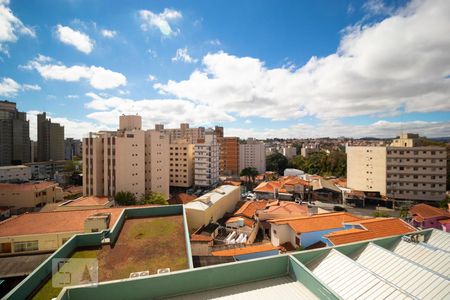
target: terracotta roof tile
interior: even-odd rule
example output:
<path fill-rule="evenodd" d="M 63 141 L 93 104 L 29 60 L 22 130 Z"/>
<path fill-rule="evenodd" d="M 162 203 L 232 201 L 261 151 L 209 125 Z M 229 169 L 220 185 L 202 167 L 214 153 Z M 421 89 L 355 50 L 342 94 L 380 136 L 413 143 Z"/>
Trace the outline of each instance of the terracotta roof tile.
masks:
<path fill-rule="evenodd" d="M 224 250 L 214 251 L 212 253 L 213 256 L 235 256 L 253 253 L 269 251 L 276 250 L 279 248 L 274 246 L 273 245 L 268 243 L 269 244 L 264 244 L 260 245 L 243 247 Z"/>
<path fill-rule="evenodd" d="M 41 182 L 32 182 L 16 184 L 12 183 L 0 183 L 0 191 L 9 191 L 13 192 L 18 191 L 41 190 L 42 190 L 52 186 L 57 186 L 56 182 L 47 181 L 43 181 Z"/>
<path fill-rule="evenodd" d="M 257 201 L 247 201 L 233 214 L 234 216 L 243 215 L 250 218 L 253 218 L 257 210 L 264 209 L 269 201 L 263 200 L 259 200 Z"/>
<path fill-rule="evenodd" d="M 434 218 L 441 217 L 450 217 L 450 213 L 444 210 L 425 204 L 419 204 L 412 206 L 409 211 L 411 215 L 420 217 L 422 219 Z"/>
<path fill-rule="evenodd" d="M 191 241 L 195 241 L 208 242 L 213 240 L 212 236 L 206 235 L 196 234 L 192 234 L 191 237 Z"/>
<path fill-rule="evenodd" d="M 439 222 L 442 224 L 450 224 L 450 218 L 448 219 L 440 220 Z"/>
<path fill-rule="evenodd" d="M 69 202 L 66 204 L 63 205 L 65 206 L 90 206 L 105 205 L 110 202 L 109 198 L 105 196 L 88 196 L 86 197 L 81 197 Z"/>
<path fill-rule="evenodd" d="M 355 224 L 360 224 L 366 229 L 358 230 L 352 229 L 336 232 L 325 236 L 335 245 L 343 244 L 378 238 L 386 237 L 395 235 L 404 234 L 416 231 L 416 229 L 402 220 L 397 218 L 375 218 L 367 220 L 352 222 Z"/>

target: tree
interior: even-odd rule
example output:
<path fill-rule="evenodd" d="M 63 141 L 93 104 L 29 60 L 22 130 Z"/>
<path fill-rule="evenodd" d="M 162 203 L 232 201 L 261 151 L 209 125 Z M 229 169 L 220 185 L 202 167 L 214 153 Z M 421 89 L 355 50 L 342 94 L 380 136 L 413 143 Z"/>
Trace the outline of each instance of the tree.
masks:
<path fill-rule="evenodd" d="M 128 191 L 121 191 L 117 193 L 116 192 L 115 199 L 114 197 L 116 204 L 117 204 L 121 206 L 126 206 L 135 205 L 136 203 L 136 198 L 134 194 Z"/>
<path fill-rule="evenodd" d="M 253 167 L 248 167 L 241 170 L 240 176 L 244 176 L 247 177 L 247 182 L 255 182 L 256 177 L 259 173 L 257 169 Z"/>
<path fill-rule="evenodd" d="M 139 204 L 146 204 L 163 205 L 167 205 L 169 204 L 167 198 L 164 194 L 157 192 L 151 192 L 151 193 L 143 195 L 141 197 Z"/>
<path fill-rule="evenodd" d="M 446 210 L 450 207 L 448 207 L 449 199 L 447 196 L 446 198 L 440 201 L 439 203 L 439 207 L 442 209 Z"/>
<path fill-rule="evenodd" d="M 284 171 L 288 166 L 288 160 L 283 154 L 279 153 L 274 153 L 267 156 L 266 161 L 266 169 L 270 171 L 274 171 L 281 175 L 282 175 Z"/>

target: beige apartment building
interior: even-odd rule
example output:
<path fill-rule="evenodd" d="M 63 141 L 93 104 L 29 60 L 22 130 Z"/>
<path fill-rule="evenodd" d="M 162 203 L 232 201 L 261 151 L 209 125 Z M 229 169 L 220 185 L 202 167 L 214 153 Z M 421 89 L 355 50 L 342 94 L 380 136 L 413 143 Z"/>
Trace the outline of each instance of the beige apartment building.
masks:
<path fill-rule="evenodd" d="M 265 148 L 265 144 L 253 138 L 248 138 L 245 144 L 239 144 L 239 167 L 240 171 L 245 168 L 249 167 L 253 167 L 257 169 L 259 173 L 264 173 L 266 170 L 266 161 Z"/>
<path fill-rule="evenodd" d="M 41 182 L 32 182 L 16 184 L 12 183 L 0 183 L 0 206 L 11 207 L 15 209 L 28 208 L 41 207 L 48 203 L 54 203 L 63 200 L 63 193 L 61 188 L 54 182 L 45 181 Z"/>
<path fill-rule="evenodd" d="M 168 136 L 171 143 L 180 140 L 185 140 L 192 144 L 200 142 L 205 138 L 205 127 L 191 128 L 188 123 L 181 123 L 180 128 L 166 129 L 163 124 L 155 124 L 155 130 L 161 132 Z"/>
<path fill-rule="evenodd" d="M 106 196 L 113 197 L 118 191 L 128 191 L 134 193 L 137 197 L 152 191 L 169 195 L 169 139 L 156 130 L 141 130 L 142 119 L 137 115 L 121 115 L 120 120 L 119 130 L 115 132 L 102 131 L 97 133 L 90 133 L 89 138 L 83 139 L 83 158 L 84 162 L 83 173 L 84 196 Z"/>
<path fill-rule="evenodd" d="M 170 144 L 170 151 L 169 155 L 170 159 L 170 186 L 179 187 L 183 187 L 187 188 L 192 186 L 194 183 L 194 144 L 189 143 L 185 140 L 177 140 L 179 141 Z"/>
<path fill-rule="evenodd" d="M 219 157 L 220 151 L 216 136 L 212 130 L 205 132 L 204 142 L 195 144 L 194 151 L 195 170 L 194 173 L 194 182 L 196 186 L 205 186 L 205 187 L 214 185 L 219 182 Z"/>
<path fill-rule="evenodd" d="M 381 146 L 365 147 L 347 147 L 347 184 L 350 188 L 363 191 L 380 192 L 381 195 L 400 200 L 427 201 L 439 201 L 445 198 L 446 188 L 447 160 L 447 152 L 445 147 L 427 146 L 422 146 L 416 134 L 402 134 L 398 139 L 394 140 L 390 146 L 386 147 Z"/>

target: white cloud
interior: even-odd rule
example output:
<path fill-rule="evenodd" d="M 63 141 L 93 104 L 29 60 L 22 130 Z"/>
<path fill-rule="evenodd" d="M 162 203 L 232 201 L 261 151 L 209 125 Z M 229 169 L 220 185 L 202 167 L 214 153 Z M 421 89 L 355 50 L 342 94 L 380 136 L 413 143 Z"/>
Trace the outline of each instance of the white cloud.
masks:
<path fill-rule="evenodd" d="M 40 55 L 37 58 L 31 61 L 26 65 L 20 68 L 29 70 L 33 69 L 37 70 L 42 77 L 46 79 L 59 80 L 70 82 L 76 82 L 84 79 L 88 80 L 90 85 L 95 88 L 101 90 L 115 88 L 126 85 L 127 81 L 126 77 L 122 74 L 102 67 L 94 66 L 75 65 L 70 67 L 63 65 L 59 62 L 54 63 L 51 58 Z"/>
<path fill-rule="evenodd" d="M 117 34 L 117 32 L 113 30 L 102 29 L 100 32 L 103 37 L 108 38 L 114 38 Z"/>
<path fill-rule="evenodd" d="M 24 91 L 28 90 L 37 91 L 41 90 L 41 87 L 37 85 L 25 84 L 20 84 L 18 83 L 14 80 L 10 78 L 4 77 L 0 82 L 0 95 L 6 97 L 15 97 L 18 93 L 20 91 Z"/>
<path fill-rule="evenodd" d="M 18 35 L 27 35 L 31 37 L 35 37 L 35 33 L 33 29 L 28 27 L 23 24 L 21 20 L 14 15 L 12 11 L 9 7 L 9 1 L 2 0 L 0 3 L 0 52 L 10 55 L 7 46 L 3 43 L 9 43 L 16 42 L 18 38 Z"/>
<path fill-rule="evenodd" d="M 157 77 L 151 74 L 149 74 L 147 78 L 148 81 L 153 81 L 157 80 Z"/>
<path fill-rule="evenodd" d="M 183 48 L 181 48 L 177 49 L 176 54 L 172 59 L 173 62 L 181 61 L 187 63 L 196 63 L 198 60 L 194 58 L 193 58 L 189 55 L 187 47 Z"/>
<path fill-rule="evenodd" d="M 53 123 L 58 123 L 64 127 L 65 138 L 75 138 L 80 139 L 88 136 L 89 132 L 96 132 L 102 130 L 114 130 L 117 128 L 108 127 L 104 125 L 93 122 L 89 122 L 75 119 L 70 119 L 63 117 L 59 117 L 55 116 L 51 113 L 47 113 L 47 117 L 50 118 Z M 35 110 L 31 110 L 27 112 L 27 118 L 30 122 L 30 136 L 31 140 L 37 141 L 37 115 L 43 112 Z"/>
<path fill-rule="evenodd" d="M 93 40 L 86 34 L 79 31 L 73 29 L 67 26 L 57 25 L 56 32 L 57 37 L 61 42 L 74 47 L 78 50 L 86 54 L 88 54 L 93 50 L 94 44 Z"/>
<path fill-rule="evenodd" d="M 214 46 L 219 46 L 221 45 L 221 41 L 218 39 L 213 39 L 211 40 L 207 40 L 206 43 L 211 45 Z"/>
<path fill-rule="evenodd" d="M 163 12 L 158 14 L 148 10 L 140 10 L 139 15 L 141 22 L 141 28 L 143 31 L 147 31 L 151 28 L 157 28 L 165 36 L 175 35 L 177 31 L 174 31 L 169 23 L 178 19 L 182 18 L 181 12 L 171 9 L 166 8 Z"/>
<path fill-rule="evenodd" d="M 87 117 L 107 126 L 117 126 L 118 122 L 119 116 L 123 114 L 134 114 L 138 113 L 142 116 L 144 128 L 153 128 L 154 124 L 161 123 L 171 126 L 179 126 L 179 123 L 188 122 L 194 125 L 202 125 L 211 124 L 214 122 L 225 122 L 234 121 L 234 117 L 222 111 L 203 105 L 197 105 L 190 101 L 179 99 L 146 99 L 134 100 L 129 98 L 113 97 L 104 97 L 94 93 L 85 94 L 93 100 L 86 104 L 87 108 L 96 111 L 87 115 Z"/>
<path fill-rule="evenodd" d="M 250 124 L 253 122 L 249 119 L 247 119 L 243 122 L 246 124 Z"/>
<path fill-rule="evenodd" d="M 268 68 L 261 60 L 250 57 L 238 57 L 222 52 L 207 55 L 202 59 L 203 69 L 194 71 L 188 79 L 180 81 L 170 80 L 164 84 L 157 83 L 153 86 L 161 93 L 192 101 L 200 105 L 205 105 L 244 117 L 257 116 L 277 120 L 298 118 L 307 115 L 325 119 L 369 115 L 382 116 L 414 112 L 450 111 L 450 78 L 450 36 L 447 31 L 450 26 L 450 0 L 426 0 L 412 2 L 389 17 L 378 23 L 367 25 L 357 25 L 346 29 L 336 53 L 323 57 L 313 57 L 304 65 L 298 68 Z"/>
<path fill-rule="evenodd" d="M 413 121 L 407 122 L 392 122 L 380 120 L 380 121 L 367 125 L 355 125 L 343 124 L 339 122 L 324 122 L 318 125 L 302 124 L 302 123 L 279 129 L 268 128 L 264 129 L 240 128 L 226 128 L 227 136 L 238 136 L 242 138 L 254 137 L 259 139 L 272 138 L 310 138 L 329 137 L 334 138 L 343 136 L 359 138 L 364 137 L 389 138 L 397 136 L 407 128 L 408 132 L 421 134 L 421 136 L 434 137 L 445 137 L 450 136 L 450 121 L 438 122 Z"/>
<path fill-rule="evenodd" d="M 79 95 L 76 95 L 70 94 L 66 96 L 66 98 L 71 99 L 78 99 L 79 97 Z"/>

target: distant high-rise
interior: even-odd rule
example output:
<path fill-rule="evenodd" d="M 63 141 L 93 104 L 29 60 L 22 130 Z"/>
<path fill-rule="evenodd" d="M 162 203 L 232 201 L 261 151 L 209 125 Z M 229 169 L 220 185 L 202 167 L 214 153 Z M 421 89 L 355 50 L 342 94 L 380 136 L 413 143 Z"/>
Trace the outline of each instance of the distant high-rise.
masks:
<path fill-rule="evenodd" d="M 252 138 L 248 138 L 245 143 L 239 145 L 239 169 L 241 170 L 248 167 L 252 167 L 257 169 L 259 173 L 265 173 L 266 169 L 265 144 L 262 142 Z"/>
<path fill-rule="evenodd" d="M 64 160 L 64 127 L 57 123 L 52 123 L 51 120 L 46 118 L 46 112 L 37 115 L 38 139 L 38 161 L 60 160 Z"/>
<path fill-rule="evenodd" d="M 66 138 L 64 142 L 64 146 L 65 160 L 71 160 L 75 157 L 81 158 L 82 154 L 82 144 L 81 140 L 70 138 Z"/>
<path fill-rule="evenodd" d="M 0 165 L 15 165 L 30 162 L 30 148 L 29 125 L 29 121 L 26 120 L 26 112 L 19 112 L 16 107 L 16 103 L 3 100 L 5 101 L 0 101 Z"/>
<path fill-rule="evenodd" d="M 217 184 L 219 181 L 219 144 L 217 143 L 217 139 L 213 131 L 207 130 L 205 134 L 204 142 L 195 144 L 194 151 L 194 164 L 195 168 L 194 175 L 195 173 L 194 182 L 196 186 L 204 186 L 208 187 Z"/>

